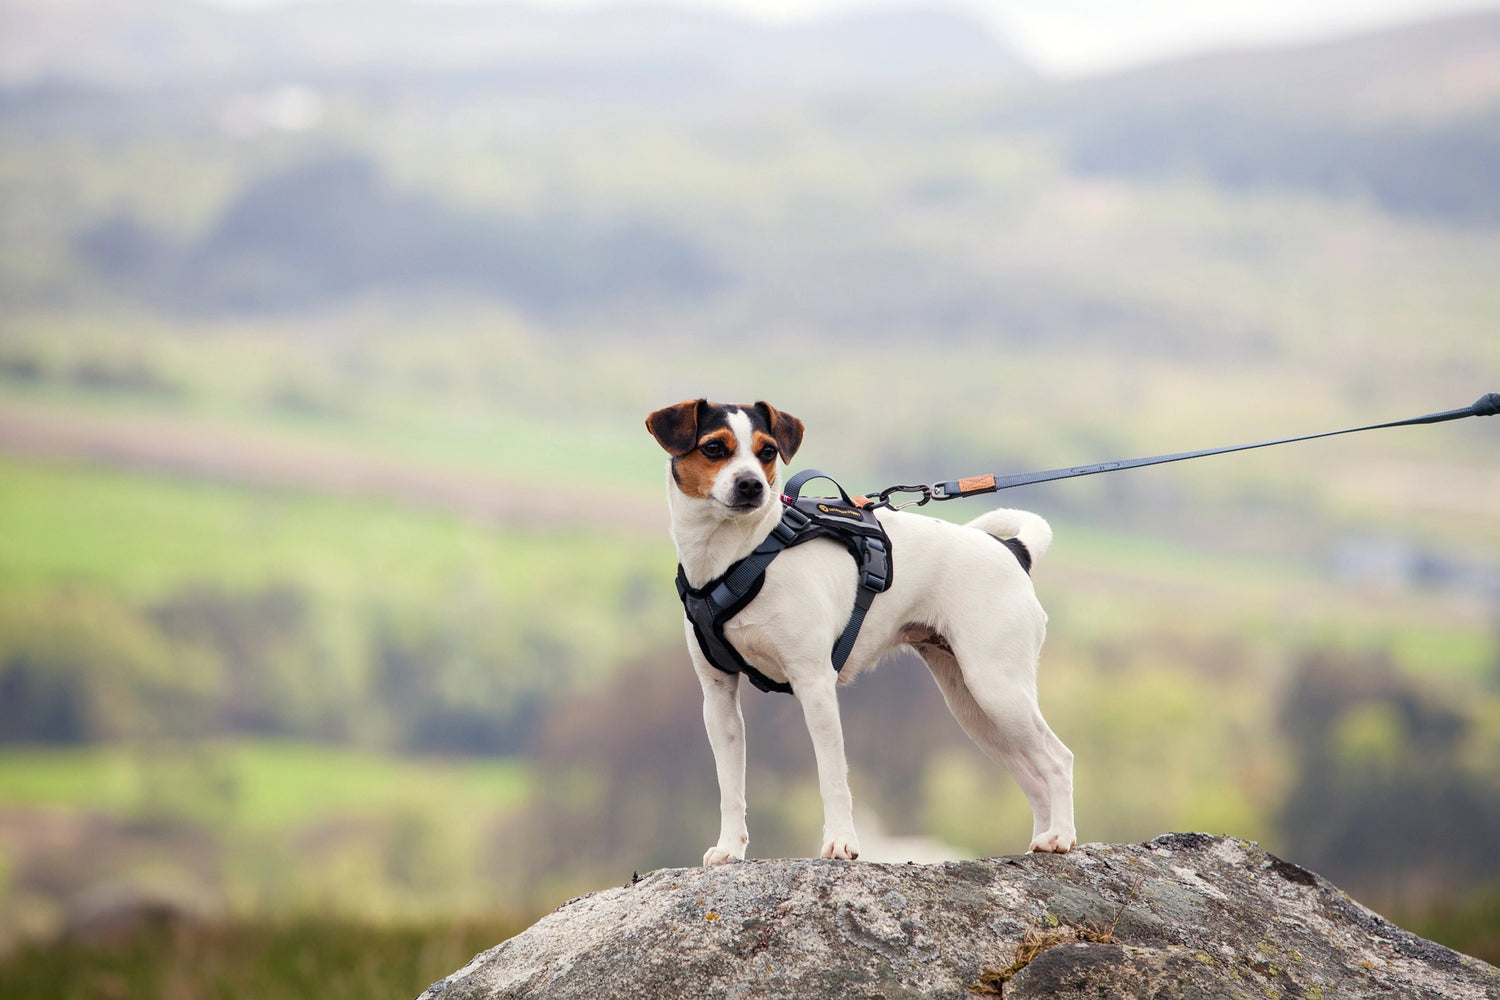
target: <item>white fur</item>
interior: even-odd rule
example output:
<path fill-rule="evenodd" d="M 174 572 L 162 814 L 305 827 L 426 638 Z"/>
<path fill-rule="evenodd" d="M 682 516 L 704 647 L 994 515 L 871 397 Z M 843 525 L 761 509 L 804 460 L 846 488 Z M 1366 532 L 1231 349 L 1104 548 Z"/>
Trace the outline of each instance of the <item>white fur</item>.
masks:
<path fill-rule="evenodd" d="M 849 659 L 839 675 L 832 669 L 831 650 L 852 609 L 857 585 L 854 561 L 840 544 L 822 538 L 785 550 L 769 567 L 759 596 L 726 626 L 726 637 L 766 677 L 791 683 L 813 740 L 824 812 L 823 858 L 858 858 L 836 689 L 902 645 L 914 645 L 932 671 L 948 706 L 966 733 L 1017 780 L 1034 813 L 1031 850 L 1065 852 L 1076 842 L 1072 800 L 1072 754 L 1048 727 L 1038 708 L 1035 678 L 1047 619 L 1015 554 L 988 536 L 1020 538 L 1036 561 L 1051 543 L 1051 528 L 1038 515 L 1016 510 L 994 510 L 963 526 L 905 512 L 878 512 L 892 544 L 893 586 L 874 600 Z M 695 588 L 718 576 L 762 541 L 780 517 L 779 474 L 755 512 L 736 512 L 718 498 L 747 467 L 762 475 L 749 450 L 749 421 L 741 412 L 729 418 L 740 444 L 735 457 L 719 474 L 710 499 L 689 498 L 667 477 L 673 536 L 687 579 Z M 702 655 L 689 624 L 686 641 L 704 692 L 704 719 L 715 759 L 721 793 L 721 833 L 703 859 L 706 866 L 744 858 L 748 839 L 745 800 L 745 729 L 739 702 L 740 677 L 717 670 Z M 929 640 L 940 635 L 952 652 Z"/>

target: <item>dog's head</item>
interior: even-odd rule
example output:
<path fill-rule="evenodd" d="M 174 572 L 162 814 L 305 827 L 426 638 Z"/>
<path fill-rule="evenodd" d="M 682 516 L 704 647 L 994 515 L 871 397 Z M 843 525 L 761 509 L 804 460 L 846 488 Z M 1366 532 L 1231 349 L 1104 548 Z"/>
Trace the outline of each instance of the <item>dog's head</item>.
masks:
<path fill-rule="evenodd" d="M 766 503 L 777 480 L 777 462 L 790 460 L 800 446 L 805 428 L 802 421 L 760 401 L 751 406 L 712 403 L 698 398 L 653 412 L 646 420 L 647 428 L 671 458 L 671 475 L 676 488 L 684 497 L 708 502 L 728 516 L 756 512 Z"/>

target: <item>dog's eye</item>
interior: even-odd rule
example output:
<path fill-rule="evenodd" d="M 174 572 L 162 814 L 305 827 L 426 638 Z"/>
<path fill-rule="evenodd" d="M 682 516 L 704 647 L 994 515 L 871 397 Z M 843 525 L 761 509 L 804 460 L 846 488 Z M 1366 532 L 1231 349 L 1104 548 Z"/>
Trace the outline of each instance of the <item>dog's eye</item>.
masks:
<path fill-rule="evenodd" d="M 726 457 L 727 450 L 724 444 L 719 441 L 715 440 L 707 442 L 700 446 L 700 449 L 707 458 L 716 460 Z"/>
<path fill-rule="evenodd" d="M 769 463 L 777 457 L 778 453 L 777 448 L 773 445 L 767 445 L 760 450 L 758 457 L 762 463 Z"/>

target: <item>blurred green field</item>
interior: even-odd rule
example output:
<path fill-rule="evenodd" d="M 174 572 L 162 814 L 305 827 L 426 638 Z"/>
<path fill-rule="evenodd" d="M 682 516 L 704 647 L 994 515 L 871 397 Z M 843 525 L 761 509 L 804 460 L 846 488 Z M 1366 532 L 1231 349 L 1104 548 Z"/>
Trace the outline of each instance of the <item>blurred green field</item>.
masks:
<path fill-rule="evenodd" d="M 394 811 L 439 811 L 452 802 L 482 803 L 485 809 L 512 810 L 526 803 L 530 775 L 522 762 L 495 759 L 456 761 L 411 759 L 314 744 L 233 741 L 198 743 L 186 748 L 171 745 L 99 746 L 59 749 L 21 748 L 0 750 L 0 801 L 19 806 L 93 810 L 124 818 L 148 818 L 165 814 L 248 833 L 270 833 L 340 817 L 385 814 Z"/>
<path fill-rule="evenodd" d="M 464 518 L 385 502 L 358 502 L 298 491 L 257 490 L 160 478 L 143 474 L 39 464 L 0 458 L 0 523 L 0 580 L 11 595 L 10 613 L 20 615 L 20 605 L 70 587 L 102 592 L 130 603 L 158 601 L 187 586 L 211 585 L 239 593 L 279 584 L 299 588 L 344 621 L 329 627 L 347 634 L 349 616 L 421 616 L 442 607 L 473 616 L 477 627 L 518 642 L 528 633 L 555 636 L 579 665 L 632 655 L 676 630 L 661 622 L 665 586 L 647 587 L 645 575 L 671 565 L 670 545 L 665 538 L 578 529 L 509 531 L 468 523 Z"/>

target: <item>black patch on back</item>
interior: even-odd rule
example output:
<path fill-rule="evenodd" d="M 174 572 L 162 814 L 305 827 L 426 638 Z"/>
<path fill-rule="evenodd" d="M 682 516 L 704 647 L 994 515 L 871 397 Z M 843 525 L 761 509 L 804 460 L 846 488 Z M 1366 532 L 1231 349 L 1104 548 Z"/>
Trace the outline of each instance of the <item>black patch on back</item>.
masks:
<path fill-rule="evenodd" d="M 1025 572 L 1029 575 L 1032 564 L 1032 557 L 1026 545 L 1017 538 L 997 538 L 996 540 L 1010 549 Z"/>

